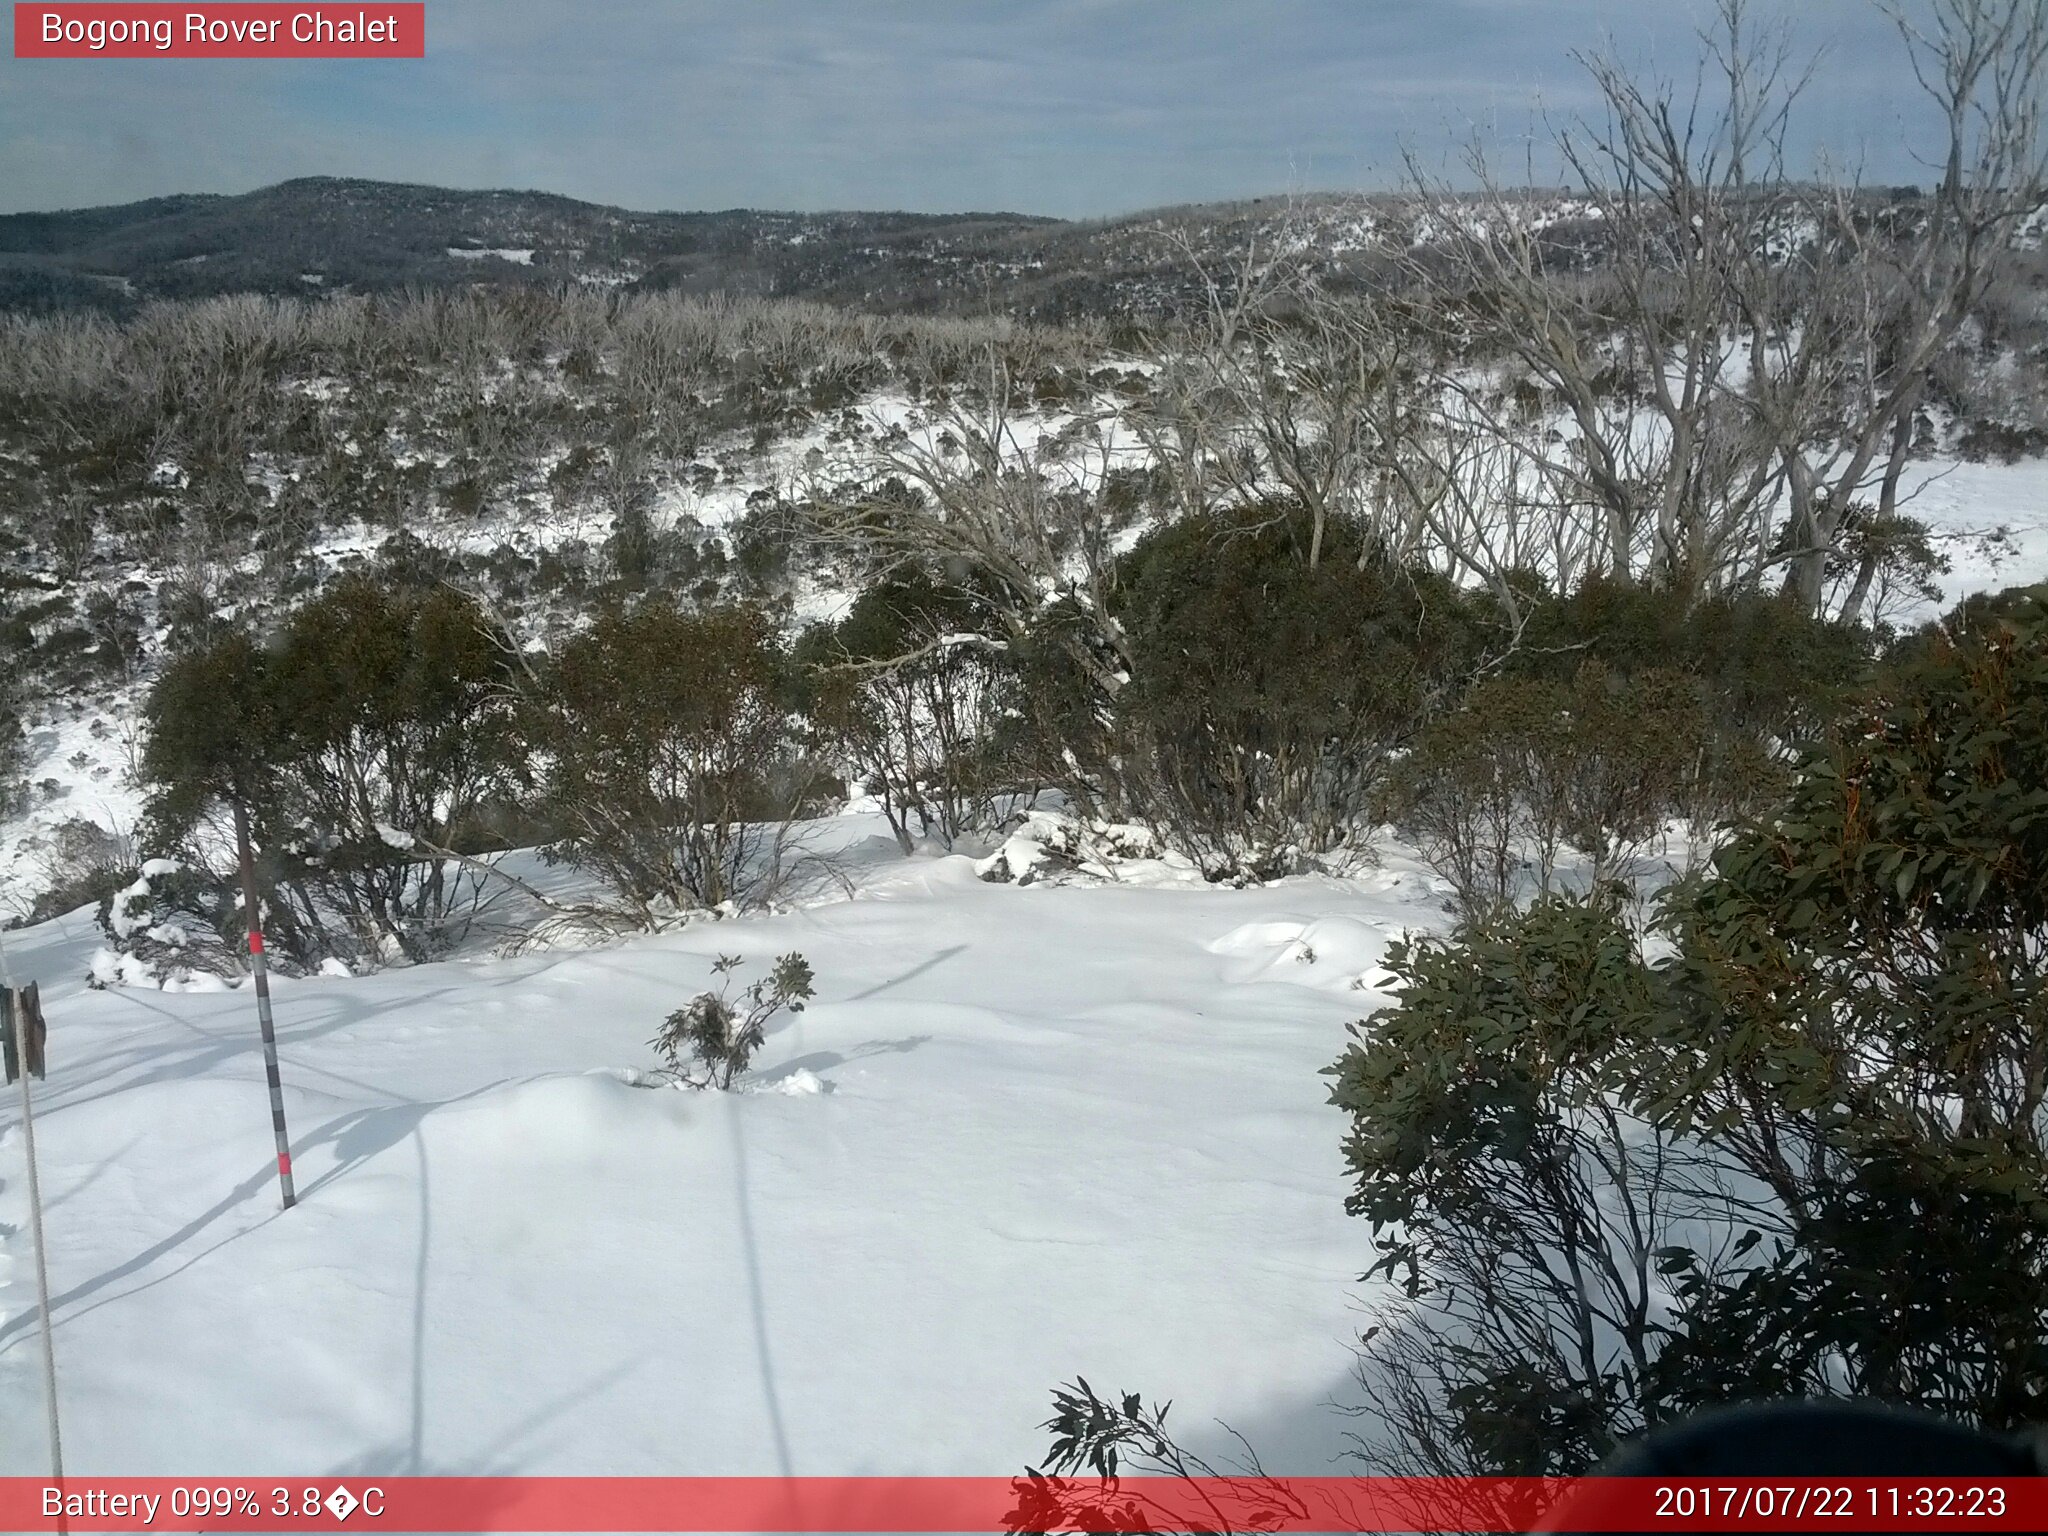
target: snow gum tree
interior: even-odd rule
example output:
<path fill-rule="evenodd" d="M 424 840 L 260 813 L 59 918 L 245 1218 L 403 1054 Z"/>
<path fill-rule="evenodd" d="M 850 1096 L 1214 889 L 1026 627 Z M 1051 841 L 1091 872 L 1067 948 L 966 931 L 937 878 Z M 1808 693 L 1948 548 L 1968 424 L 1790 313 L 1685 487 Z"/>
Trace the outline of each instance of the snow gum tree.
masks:
<path fill-rule="evenodd" d="M 1722 0 L 1691 82 L 1648 77 L 1603 56 L 1586 59 L 1600 111 L 1558 129 L 1554 142 L 1582 218 L 1550 220 L 1475 147 L 1468 165 L 1478 196 L 1411 165 L 1418 227 L 1430 236 L 1410 261 L 1414 281 L 1438 290 L 1446 344 L 1465 364 L 1439 375 L 1449 417 L 1511 446 L 1546 518 L 1580 528 L 1596 570 L 1617 581 L 1657 580 L 1690 594 L 1778 579 L 1809 609 L 1819 610 L 1844 550 L 1854 550 L 1838 606 L 1858 617 L 1885 562 L 1914 557 L 1899 493 L 1917 418 L 1939 364 L 2010 264 L 2015 235 L 2048 198 L 2048 142 L 2040 132 L 2048 24 L 2034 0 L 1941 0 L 1892 12 L 1937 134 L 1933 188 L 1916 202 L 1894 207 L 1833 166 L 1808 181 L 1787 160 L 1788 131 L 1811 73 L 1794 62 L 1783 34 L 1758 25 L 1746 0 Z M 1535 385 L 1556 429 L 1532 432 L 1507 408 L 1493 366 L 1504 360 Z"/>

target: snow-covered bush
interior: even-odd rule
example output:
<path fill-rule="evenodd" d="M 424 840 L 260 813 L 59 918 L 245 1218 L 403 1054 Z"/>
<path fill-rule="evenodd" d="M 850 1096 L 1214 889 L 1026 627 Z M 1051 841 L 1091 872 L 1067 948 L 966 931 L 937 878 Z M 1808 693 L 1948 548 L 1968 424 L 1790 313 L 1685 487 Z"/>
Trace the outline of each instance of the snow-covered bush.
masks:
<path fill-rule="evenodd" d="M 736 999 L 730 996 L 730 980 L 695 997 L 687 1006 L 672 1013 L 650 1043 L 664 1058 L 664 1070 L 672 1080 L 700 1088 L 729 1089 L 735 1077 L 747 1069 L 753 1054 L 763 1042 L 767 1023 L 779 1011 L 801 1012 L 814 993 L 813 974 L 805 956 L 793 952 L 779 957 L 769 975 L 746 986 Z M 720 955 L 713 965 L 714 976 L 727 977 L 743 963 L 738 956 Z"/>
<path fill-rule="evenodd" d="M 240 899 L 232 887 L 201 869 L 167 859 L 145 860 L 132 882 L 103 898 L 96 917 L 107 941 L 91 958 L 89 979 L 91 986 L 133 986 L 188 990 L 218 987 L 246 970 L 246 945 Z M 272 956 L 274 967 L 289 975 L 300 969 L 288 949 Z"/>
<path fill-rule="evenodd" d="M 1027 885 L 1072 874 L 1089 879 L 1111 879 L 1135 865 L 1154 864 L 1193 875 L 1193 863 L 1161 846 L 1158 837 L 1147 828 L 1043 810 L 1030 810 L 1014 814 L 1003 823 L 1004 840 L 994 853 L 976 863 L 976 873 L 985 881 Z"/>

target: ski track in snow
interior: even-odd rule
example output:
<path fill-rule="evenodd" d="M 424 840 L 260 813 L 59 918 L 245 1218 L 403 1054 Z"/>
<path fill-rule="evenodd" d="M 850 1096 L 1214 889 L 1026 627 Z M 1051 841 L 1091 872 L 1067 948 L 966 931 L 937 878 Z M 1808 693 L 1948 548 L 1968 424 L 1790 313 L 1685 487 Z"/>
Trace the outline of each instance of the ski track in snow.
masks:
<path fill-rule="evenodd" d="M 883 858 L 878 822 L 853 816 L 840 829 L 866 870 L 858 898 L 582 950 L 278 983 L 275 1000 L 300 1207 L 280 1212 L 252 996 L 83 988 L 96 933 L 88 911 L 5 936 L 17 975 L 46 989 L 52 1075 L 36 1088 L 68 1470 L 76 1474 L 1008 1474 L 1043 1455 L 1050 1388 L 1079 1372 L 1100 1387 L 1171 1399 L 1194 1444 L 1228 1453 L 1216 1417 L 1243 1431 L 1275 1470 L 1329 1471 L 1347 1422 L 1326 1405 L 1347 1391 L 1367 1233 L 1343 1212 L 1342 1122 L 1318 1073 L 1345 1045 L 1344 1026 L 1384 1000 L 1364 982 L 1388 934 L 1436 920 L 1431 878 L 1395 858 L 1363 880 L 1305 878 L 1257 890 L 1019 887 L 977 881 L 968 857 Z M 715 953 L 744 954 L 742 983 L 794 948 L 816 967 L 818 1000 L 775 1024 L 745 1094 L 641 1087 L 659 1019 L 706 985 Z M 42 1469 L 40 1362 L 17 1116 L 8 1113 L 0 1144 L 0 1474 Z"/>

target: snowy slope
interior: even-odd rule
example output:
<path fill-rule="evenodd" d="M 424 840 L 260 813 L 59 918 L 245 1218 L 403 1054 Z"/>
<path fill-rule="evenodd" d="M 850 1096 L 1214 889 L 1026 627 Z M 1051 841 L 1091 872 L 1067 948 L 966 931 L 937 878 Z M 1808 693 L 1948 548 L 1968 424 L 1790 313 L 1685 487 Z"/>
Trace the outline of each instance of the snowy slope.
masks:
<path fill-rule="evenodd" d="M 69 1469 L 89 1473 L 1009 1473 L 1042 1453 L 1049 1387 L 1073 1375 L 1169 1397 L 1198 1442 L 1225 1449 L 1210 1419 L 1228 1417 L 1278 1470 L 1325 1470 L 1345 1423 L 1323 1405 L 1346 1385 L 1366 1233 L 1342 1212 L 1341 1123 L 1316 1072 L 1341 1051 L 1344 1025 L 1382 1001 L 1364 983 L 1391 932 L 1436 918 L 1429 879 L 1398 858 L 1364 881 L 1300 880 L 1257 891 L 985 885 L 957 858 L 874 861 L 856 899 L 573 953 L 469 961 L 279 986 L 276 1005 L 302 1206 L 280 1213 L 250 996 L 85 991 L 79 983 L 94 939 L 87 913 L 5 936 L 16 972 L 46 986 L 53 1066 L 39 1116 Z M 772 1031 L 753 1092 L 719 1095 L 630 1086 L 660 1018 L 704 985 L 714 953 L 743 953 L 752 973 L 789 948 L 805 952 L 819 976 L 819 1001 Z M 18 1126 L 10 1108 L 0 1147 L 0 1474 L 41 1468 L 39 1369 Z"/>
<path fill-rule="evenodd" d="M 0 924 L 25 915 L 36 897 L 52 884 L 47 851 L 39 845 L 55 827 L 70 818 L 83 819 L 123 835 L 134 832 L 146 796 L 133 777 L 140 746 L 140 699 L 136 690 L 127 690 L 91 703 L 81 700 L 50 703 L 28 719 L 26 779 L 32 787 L 30 806 L 17 818 L 0 818 Z"/>
<path fill-rule="evenodd" d="M 1938 549 L 1950 559 L 1952 569 L 1939 582 L 1947 605 L 1976 592 L 2048 580 L 2048 459 L 2032 458 L 2010 464 L 1937 459 L 1913 463 L 1904 483 L 1903 511 L 1925 520 L 1936 535 Z M 1934 617 L 1940 610 L 1932 605 L 1919 605 L 1902 614 L 1901 619 L 1917 620 Z M 2002 528 L 2008 536 L 1987 543 L 1980 535 Z"/>

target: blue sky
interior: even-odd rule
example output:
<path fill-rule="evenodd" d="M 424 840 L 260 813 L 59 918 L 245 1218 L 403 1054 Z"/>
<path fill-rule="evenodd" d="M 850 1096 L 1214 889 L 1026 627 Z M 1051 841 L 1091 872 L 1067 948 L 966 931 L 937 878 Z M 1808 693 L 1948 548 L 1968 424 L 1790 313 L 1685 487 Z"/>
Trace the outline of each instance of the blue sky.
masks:
<path fill-rule="evenodd" d="M 1393 184 L 1404 143 L 1433 161 L 1477 130 L 1518 167 L 1543 114 L 1564 119 L 1592 104 L 1573 50 L 1609 50 L 1646 69 L 1690 77 L 1704 0 L 665 0 L 429 0 L 427 58 L 414 61 L 0 60 L 0 210 L 88 206 L 184 191 L 240 192 L 302 174 L 350 175 L 468 187 L 527 187 L 636 208 L 1006 210 L 1084 218 L 1185 201 Z M 1910 150 L 1927 128 L 1895 33 L 1868 0 L 1764 0 L 1761 10 L 1788 20 L 1800 53 L 1823 55 L 1797 127 L 1800 169 L 1823 151 L 1881 181 L 1926 181 Z"/>

